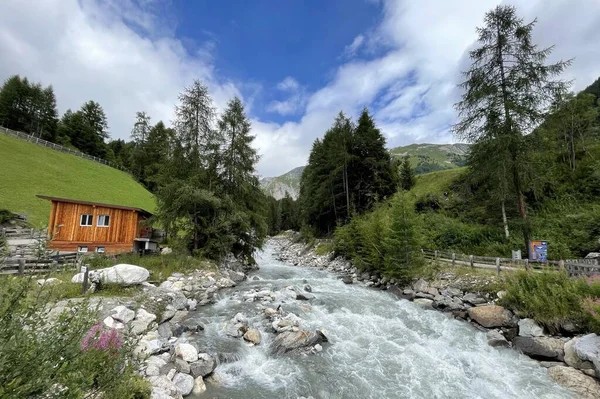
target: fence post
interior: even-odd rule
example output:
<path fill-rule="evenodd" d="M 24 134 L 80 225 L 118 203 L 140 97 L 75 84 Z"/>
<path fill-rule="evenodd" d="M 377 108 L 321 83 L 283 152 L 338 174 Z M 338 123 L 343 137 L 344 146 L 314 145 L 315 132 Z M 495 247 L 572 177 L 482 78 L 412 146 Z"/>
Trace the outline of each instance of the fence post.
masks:
<path fill-rule="evenodd" d="M 456 255 L 453 251 L 452 256 L 452 266 L 455 266 L 456 264 Z"/>
<path fill-rule="evenodd" d="M 436 249 L 434 252 L 434 258 L 437 262 L 438 256 L 438 252 Z"/>
<path fill-rule="evenodd" d="M 88 280 L 88 267 L 82 265 L 81 269 L 84 274 L 83 277 L 82 294 L 86 295 L 85 294 L 87 290 Z"/>
<path fill-rule="evenodd" d="M 473 268 L 474 268 L 474 257 L 473 255 L 469 255 L 470 267 Z"/>
<path fill-rule="evenodd" d="M 19 275 L 24 275 L 25 269 L 25 260 L 26 259 L 23 258 L 19 259 L 18 272 Z"/>
<path fill-rule="evenodd" d="M 530 260 L 526 259 L 524 261 L 525 270 L 529 270 L 529 261 Z"/>
<path fill-rule="evenodd" d="M 500 258 L 497 257 L 495 261 L 496 263 L 496 272 L 498 276 L 500 273 Z"/>
<path fill-rule="evenodd" d="M 560 260 L 558 264 L 559 265 L 559 269 L 560 271 L 564 271 L 565 269 L 565 262 L 564 260 Z"/>

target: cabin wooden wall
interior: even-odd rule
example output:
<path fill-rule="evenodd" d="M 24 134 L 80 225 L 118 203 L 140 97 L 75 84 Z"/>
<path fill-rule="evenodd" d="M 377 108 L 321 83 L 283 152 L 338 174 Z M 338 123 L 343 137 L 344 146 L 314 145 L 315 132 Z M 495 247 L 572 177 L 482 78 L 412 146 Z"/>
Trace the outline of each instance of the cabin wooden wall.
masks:
<path fill-rule="evenodd" d="M 105 247 L 106 253 L 111 253 L 129 251 L 133 249 L 133 244 L 138 232 L 139 215 L 136 211 L 81 204 L 52 201 L 52 208 L 49 223 L 49 233 L 51 237 L 50 248 L 67 251 L 76 251 L 79 246 L 88 246 L 88 251 L 93 252 L 98 246 Z M 81 214 L 93 214 L 93 226 L 80 226 Z M 108 215 L 110 218 L 108 227 L 101 227 L 97 225 L 99 215 Z"/>

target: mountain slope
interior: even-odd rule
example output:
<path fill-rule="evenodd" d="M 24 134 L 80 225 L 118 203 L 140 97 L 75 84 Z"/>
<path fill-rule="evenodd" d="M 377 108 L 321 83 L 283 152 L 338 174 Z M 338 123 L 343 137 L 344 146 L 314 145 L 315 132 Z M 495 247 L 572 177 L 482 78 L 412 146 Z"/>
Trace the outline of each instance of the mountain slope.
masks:
<path fill-rule="evenodd" d="M 50 208 L 50 202 L 37 198 L 36 194 L 70 198 L 98 202 L 139 207 L 151 212 L 155 210 L 155 203 L 153 195 L 126 173 L 101 164 L 47 148 L 19 139 L 0 134 L 0 209 L 6 209 L 12 212 L 26 215 L 30 223 L 36 227 L 48 223 Z"/>
<path fill-rule="evenodd" d="M 466 165 L 466 157 L 469 148 L 469 144 L 430 144 L 424 143 L 422 144 L 413 144 L 406 146 L 397 147 L 390 150 L 390 153 L 397 158 L 401 158 L 408 155 L 412 165 L 415 169 L 415 174 L 420 174 L 427 173 L 439 170 L 451 169 Z"/>
<path fill-rule="evenodd" d="M 416 174 L 423 174 L 441 170 L 453 169 L 465 165 L 466 157 L 469 148 L 468 144 L 425 144 L 413 144 L 406 146 L 393 148 L 389 151 L 395 158 L 401 158 L 408 155 Z M 304 167 L 298 167 L 280 176 L 274 177 L 268 177 L 261 179 L 261 186 L 266 193 L 278 199 L 284 198 L 286 191 L 292 198 L 297 199 L 299 192 L 300 180 Z"/>
<path fill-rule="evenodd" d="M 302 173 L 305 167 L 301 166 L 293 169 L 282 175 L 275 177 L 268 177 L 260 179 L 261 187 L 265 193 L 272 196 L 277 199 L 283 198 L 287 192 L 294 200 L 298 198 Z"/>

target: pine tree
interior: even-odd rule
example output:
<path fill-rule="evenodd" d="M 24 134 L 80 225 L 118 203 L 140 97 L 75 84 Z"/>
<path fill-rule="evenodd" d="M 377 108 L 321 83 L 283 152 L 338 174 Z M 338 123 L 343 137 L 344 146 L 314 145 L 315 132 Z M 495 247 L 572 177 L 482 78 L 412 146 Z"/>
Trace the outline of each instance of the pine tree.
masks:
<path fill-rule="evenodd" d="M 390 276 L 405 282 L 409 281 L 423 264 L 419 246 L 416 217 L 414 213 L 414 207 L 408 200 L 404 194 L 397 194 L 391 202 L 391 226 L 384 240 L 385 252 L 385 273 Z"/>
<path fill-rule="evenodd" d="M 416 181 L 412 167 L 408 156 L 405 156 L 402 161 L 400 168 L 401 168 L 400 173 L 400 187 L 404 190 L 409 191 L 416 183 Z"/>
<path fill-rule="evenodd" d="M 454 127 L 455 135 L 472 143 L 495 142 L 491 148 L 507 155 L 508 165 L 488 163 L 477 167 L 484 167 L 492 175 L 502 168 L 506 168 L 511 188 L 517 200 L 517 205 L 522 222 L 524 246 L 527 252 L 530 232 L 525 197 L 530 169 L 528 165 L 528 153 L 531 149 L 523 138 L 543 120 L 555 99 L 567 89 L 567 82 L 552 79 L 558 75 L 569 65 L 569 60 L 548 65 L 544 63 L 552 48 L 540 49 L 530 40 L 535 21 L 525 25 L 522 19 L 518 18 L 515 8 L 511 6 L 499 6 L 485 15 L 485 27 L 478 28 L 478 47 L 470 52 L 472 63 L 471 67 L 465 74 L 466 80 L 461 86 L 465 91 L 460 102 L 456 104 L 460 120 Z M 481 148 L 489 149 L 490 145 Z"/>
<path fill-rule="evenodd" d="M 150 123 L 151 118 L 144 112 L 136 112 L 136 120 L 131 132 L 131 137 L 134 143 L 134 151 L 132 155 L 132 171 L 137 179 L 145 185 L 148 186 L 146 172 L 145 174 L 147 164 L 150 160 L 147 153 L 146 142 L 150 131 L 152 127 Z"/>

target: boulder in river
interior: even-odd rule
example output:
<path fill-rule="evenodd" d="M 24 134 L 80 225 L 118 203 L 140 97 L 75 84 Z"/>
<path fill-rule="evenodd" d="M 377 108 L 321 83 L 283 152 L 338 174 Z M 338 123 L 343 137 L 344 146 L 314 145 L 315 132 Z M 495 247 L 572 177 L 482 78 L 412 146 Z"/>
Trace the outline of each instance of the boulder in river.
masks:
<path fill-rule="evenodd" d="M 288 352 L 300 350 L 304 348 L 312 347 L 317 344 L 328 341 L 326 337 L 320 330 L 313 331 L 302 330 L 298 331 L 288 331 L 278 334 L 273 343 L 273 346 L 275 353 L 280 355 Z"/>
<path fill-rule="evenodd" d="M 512 319 L 513 313 L 501 306 L 493 305 L 485 306 L 470 308 L 468 310 L 468 314 L 470 318 L 482 326 L 487 328 L 506 327 L 510 327 L 514 325 Z"/>
<path fill-rule="evenodd" d="M 488 345 L 489 345 L 493 347 L 509 347 L 510 343 L 509 342 L 501 332 L 497 330 L 491 330 L 487 333 Z"/>
<path fill-rule="evenodd" d="M 260 333 L 257 329 L 251 328 L 243 335 L 244 340 L 245 340 L 252 343 L 256 345 L 260 344 L 261 340 L 261 335 Z"/>
<path fill-rule="evenodd" d="M 425 292 L 429 286 L 427 282 L 423 279 L 419 279 L 418 281 L 413 284 L 413 290 L 416 292 Z"/>
<path fill-rule="evenodd" d="M 546 337 L 527 337 L 517 336 L 513 341 L 514 346 L 525 354 L 535 359 L 548 360 L 553 360 L 557 359 L 561 361 L 564 359 L 564 341 L 558 338 Z"/>
<path fill-rule="evenodd" d="M 556 366 L 548 369 L 548 375 L 558 383 L 576 393 L 582 398 L 589 399 L 600 398 L 600 384 L 593 378 L 586 375 L 580 371 L 570 367 Z"/>
<path fill-rule="evenodd" d="M 187 362 L 195 362 L 198 358 L 198 352 L 196 348 L 190 344 L 184 343 L 180 343 L 175 348 L 175 354 Z"/>
<path fill-rule="evenodd" d="M 183 373 L 177 373 L 172 380 L 177 389 L 182 396 L 186 396 L 191 393 L 194 386 L 194 379 L 191 375 Z"/>
<path fill-rule="evenodd" d="M 215 369 L 217 364 L 214 358 L 210 355 L 206 353 L 200 353 L 198 356 L 198 360 L 190 364 L 190 372 L 193 377 L 203 377 L 207 376 L 212 373 Z"/>
<path fill-rule="evenodd" d="M 588 361 L 592 363 L 596 372 L 596 377 L 600 377 L 600 336 L 593 333 L 582 337 L 575 343 L 574 348 L 577 355 L 581 360 Z"/>
<path fill-rule="evenodd" d="M 431 308 L 433 303 L 433 301 L 432 299 L 422 298 L 416 298 L 415 300 L 414 298 L 414 303 L 426 308 Z"/>
<path fill-rule="evenodd" d="M 593 364 L 589 361 L 581 359 L 577 354 L 575 350 L 575 344 L 580 340 L 580 336 L 572 339 L 565 343 L 564 348 L 565 353 L 564 358 L 565 363 L 571 367 L 582 370 L 593 369 Z"/>
<path fill-rule="evenodd" d="M 342 282 L 345 284 L 352 284 L 353 282 L 352 277 L 348 276 L 344 276 L 342 279 Z"/>

